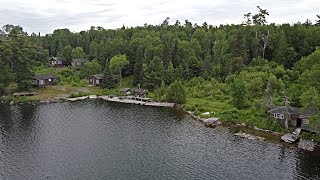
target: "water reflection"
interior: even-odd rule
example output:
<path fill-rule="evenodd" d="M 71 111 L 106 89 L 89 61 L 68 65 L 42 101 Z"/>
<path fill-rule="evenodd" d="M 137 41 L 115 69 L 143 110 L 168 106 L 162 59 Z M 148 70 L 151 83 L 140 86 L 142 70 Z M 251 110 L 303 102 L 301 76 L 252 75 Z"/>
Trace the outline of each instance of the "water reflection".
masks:
<path fill-rule="evenodd" d="M 84 102 L 49 104 L 36 106 L 28 105 L 9 106 L 0 104 L 0 153 L 0 179 L 42 179 L 46 178 L 59 179 L 315 179 L 319 178 L 320 159 L 317 153 L 310 153 L 300 152 L 295 148 L 267 142 L 257 142 L 233 136 L 227 128 L 220 127 L 215 129 L 207 128 L 179 111 L 168 109 L 145 107 L 115 103 L 108 103 L 101 101 L 82 101 Z"/>

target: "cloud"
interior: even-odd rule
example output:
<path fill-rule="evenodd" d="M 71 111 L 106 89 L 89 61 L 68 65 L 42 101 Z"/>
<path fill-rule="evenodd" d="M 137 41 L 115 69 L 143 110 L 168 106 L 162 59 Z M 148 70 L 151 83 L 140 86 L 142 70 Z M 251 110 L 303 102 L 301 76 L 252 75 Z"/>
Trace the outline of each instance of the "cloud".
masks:
<path fill-rule="evenodd" d="M 171 25 L 177 20 L 183 22 L 187 19 L 193 23 L 201 24 L 206 21 L 209 24 L 216 25 L 230 23 L 241 23 L 244 14 L 248 12 L 257 13 L 257 4 L 268 10 L 270 14 L 268 18 L 268 22 L 281 23 L 291 23 L 299 21 L 303 22 L 307 19 L 314 21 L 317 13 L 319 13 L 320 5 L 316 0 L 240 0 L 236 1 L 230 0 L 199 0 L 195 1 L 187 0 L 111 0 L 108 1 L 102 0 L 45 0 L 41 1 L 35 0 L 9 0 L 0 0 L 0 25 L 9 24 L 21 25 L 29 33 L 33 32 L 50 33 L 55 29 L 60 28 L 68 28 L 72 31 L 80 32 L 79 31 L 89 29 L 91 25 L 96 26 L 101 26 L 107 28 L 119 28 L 124 24 L 127 26 L 141 26 L 145 23 L 150 24 L 159 24 L 167 17 L 171 17 Z"/>

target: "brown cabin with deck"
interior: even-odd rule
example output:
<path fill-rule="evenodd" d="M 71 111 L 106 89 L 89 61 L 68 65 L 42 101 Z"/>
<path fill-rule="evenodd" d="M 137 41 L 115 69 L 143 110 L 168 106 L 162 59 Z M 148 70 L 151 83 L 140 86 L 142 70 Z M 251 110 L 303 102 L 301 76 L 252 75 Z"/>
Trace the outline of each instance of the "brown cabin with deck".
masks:
<path fill-rule="evenodd" d="M 96 86 L 100 86 L 101 82 L 102 83 L 104 76 L 103 74 L 95 74 L 97 75 L 92 75 L 89 79 L 89 84 Z"/>
<path fill-rule="evenodd" d="M 32 85 L 36 87 L 44 87 L 49 85 L 53 85 L 57 83 L 58 81 L 57 76 L 49 74 L 36 74 L 33 79 Z"/>
<path fill-rule="evenodd" d="M 310 126 L 309 117 L 316 114 L 316 112 L 309 110 L 308 109 L 304 110 L 300 108 L 294 107 L 288 107 L 288 118 L 289 116 L 288 122 L 289 126 L 295 128 L 300 128 L 305 131 L 313 132 L 317 132 L 314 128 Z M 285 121 L 285 115 L 287 111 L 286 107 L 284 106 L 279 106 L 281 107 L 276 107 L 272 109 L 271 109 L 267 112 L 270 114 L 270 118 L 278 120 L 284 125 Z"/>

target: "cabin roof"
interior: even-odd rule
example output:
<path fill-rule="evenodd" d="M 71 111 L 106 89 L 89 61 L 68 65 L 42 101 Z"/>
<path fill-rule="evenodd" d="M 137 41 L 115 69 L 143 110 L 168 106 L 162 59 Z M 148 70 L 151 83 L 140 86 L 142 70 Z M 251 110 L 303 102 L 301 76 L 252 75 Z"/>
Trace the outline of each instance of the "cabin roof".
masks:
<path fill-rule="evenodd" d="M 48 74 L 36 74 L 35 76 L 34 74 L 34 79 L 38 80 L 53 79 L 57 79 L 57 76 L 56 75 Z"/>
<path fill-rule="evenodd" d="M 304 109 L 296 107 L 288 107 L 288 111 L 290 115 L 297 115 L 295 116 L 306 115 L 304 116 L 312 115 L 316 114 L 316 112 L 312 110 L 308 109 Z M 280 106 L 269 110 L 268 112 L 273 114 L 278 113 L 284 113 L 286 111 L 286 107 L 284 106 Z"/>
<path fill-rule="evenodd" d="M 94 77 L 98 79 L 103 79 L 104 78 L 104 74 L 95 74 L 97 75 L 92 75 L 92 77 Z"/>
<path fill-rule="evenodd" d="M 50 60 L 61 61 L 65 61 L 65 58 L 61 57 L 51 57 Z"/>
<path fill-rule="evenodd" d="M 77 63 L 84 63 L 90 61 L 87 59 L 72 59 L 72 62 Z"/>
<path fill-rule="evenodd" d="M 139 88 L 141 89 L 138 88 L 133 88 L 132 91 L 136 93 L 145 93 L 147 91 L 144 89 Z"/>

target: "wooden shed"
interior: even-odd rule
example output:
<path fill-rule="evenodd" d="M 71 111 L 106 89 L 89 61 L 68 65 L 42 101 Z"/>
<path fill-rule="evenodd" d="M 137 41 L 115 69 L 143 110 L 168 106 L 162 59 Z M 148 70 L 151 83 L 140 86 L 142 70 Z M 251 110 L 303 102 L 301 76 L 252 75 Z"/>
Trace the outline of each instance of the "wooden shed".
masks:
<path fill-rule="evenodd" d="M 97 86 L 100 86 L 101 82 L 102 83 L 104 76 L 103 74 L 95 74 L 97 75 L 92 75 L 89 79 L 89 84 Z"/>
<path fill-rule="evenodd" d="M 34 76 L 32 84 L 37 87 L 42 87 L 50 85 L 53 85 L 57 83 L 58 81 L 57 76 L 50 74 L 38 74 L 34 75 Z"/>
<path fill-rule="evenodd" d="M 281 107 L 276 107 L 272 109 L 271 109 L 267 112 L 270 114 L 270 118 L 279 120 L 283 125 L 285 122 L 285 116 L 288 111 L 288 123 L 290 127 L 299 128 L 300 128 L 303 130 L 312 132 L 316 132 L 316 130 L 312 127 L 310 126 L 309 117 L 316 114 L 316 112 L 309 110 L 308 109 L 304 110 L 300 108 L 294 107 L 290 107 L 286 108 L 285 106 L 279 106 Z"/>

